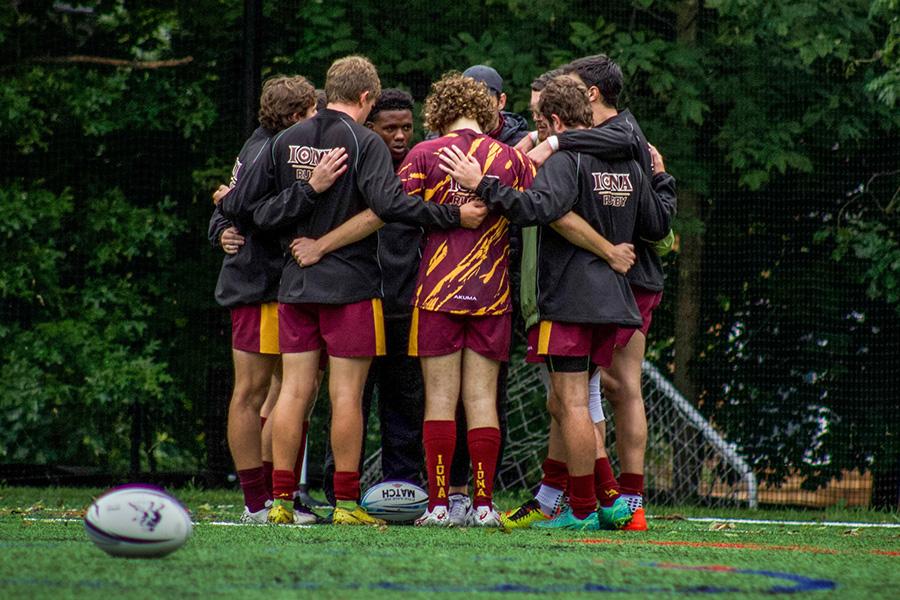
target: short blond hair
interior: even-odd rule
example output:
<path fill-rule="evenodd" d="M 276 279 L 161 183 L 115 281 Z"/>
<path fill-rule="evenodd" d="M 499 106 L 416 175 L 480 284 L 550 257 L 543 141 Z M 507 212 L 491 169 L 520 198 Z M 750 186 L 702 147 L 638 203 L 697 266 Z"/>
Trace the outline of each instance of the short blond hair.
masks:
<path fill-rule="evenodd" d="M 264 82 L 260 101 L 260 107 L 258 116 L 260 124 L 270 131 L 277 132 L 287 128 L 295 122 L 292 116 L 297 112 L 304 118 L 308 113 L 310 109 L 315 107 L 316 102 L 314 86 L 304 77 L 279 75 L 269 78 Z"/>
<path fill-rule="evenodd" d="M 425 127 L 429 130 L 443 134 L 447 133 L 447 128 L 459 118 L 469 118 L 475 120 L 484 132 L 495 122 L 497 115 L 496 107 L 487 86 L 470 77 L 463 76 L 460 72 L 451 71 L 443 75 L 441 79 L 433 83 L 429 94 L 425 101 L 424 116 Z"/>
<path fill-rule="evenodd" d="M 342 102 L 357 103 L 364 92 L 369 91 L 371 100 L 377 100 L 381 92 L 381 85 L 377 70 L 371 61 L 363 56 L 353 55 L 336 60 L 329 68 L 326 75 L 325 92 L 328 102 Z"/>

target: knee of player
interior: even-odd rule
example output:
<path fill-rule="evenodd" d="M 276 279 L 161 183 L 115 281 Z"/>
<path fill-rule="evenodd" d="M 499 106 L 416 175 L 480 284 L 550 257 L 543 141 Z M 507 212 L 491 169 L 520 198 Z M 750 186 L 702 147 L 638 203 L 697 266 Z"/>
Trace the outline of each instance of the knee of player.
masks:
<path fill-rule="evenodd" d="M 259 409 L 265 401 L 268 390 L 268 381 L 261 384 L 258 382 L 246 381 L 244 382 L 236 382 L 234 388 L 230 403 L 232 408 L 251 408 L 255 410 Z"/>

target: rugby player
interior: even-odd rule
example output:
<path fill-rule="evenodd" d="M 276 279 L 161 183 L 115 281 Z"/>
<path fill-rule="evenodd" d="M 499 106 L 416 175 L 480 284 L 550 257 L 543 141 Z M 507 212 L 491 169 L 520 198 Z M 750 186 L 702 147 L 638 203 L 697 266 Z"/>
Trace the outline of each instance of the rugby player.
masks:
<path fill-rule="evenodd" d="M 477 230 L 427 231 L 413 302 L 412 326 L 409 338 L 409 355 L 421 358 L 426 400 L 423 432 L 429 488 L 429 508 L 416 525 L 449 525 L 448 500 L 448 471 L 456 443 L 456 408 L 461 395 L 468 423 L 467 443 L 475 477 L 472 525 L 499 526 L 499 516 L 492 503 L 493 481 L 501 438 L 496 405 L 499 364 L 508 359 L 511 325 L 511 308 L 507 261 L 509 248 L 507 219 L 497 214 L 488 216 Z M 456 206 L 476 199 L 472 191 L 460 189 L 439 169 L 438 150 L 454 142 L 485 163 L 485 173 L 520 189 L 530 185 L 535 170 L 522 154 L 482 133 L 496 120 L 496 105 L 486 86 L 458 73 L 449 73 L 433 84 L 425 105 L 425 127 L 442 135 L 415 146 L 398 170 L 407 193 L 422 195 L 428 205 Z"/>
<path fill-rule="evenodd" d="M 541 528 L 598 529 L 596 492 L 594 486 L 595 434 L 588 409 L 588 375 L 594 364 L 609 367 L 618 326 L 637 328 L 642 322 L 627 281 L 605 263 L 575 247 L 547 228 L 542 229 L 539 250 L 538 304 L 542 320 L 536 332 L 536 352 L 546 359 L 557 401 L 549 407 L 560 426 L 568 471 L 569 508 L 553 519 L 535 524 Z M 455 147 L 445 151 L 445 168 L 462 187 L 474 188 L 490 207 L 500 207 L 513 222 L 547 224 L 572 208 L 612 241 L 628 242 L 636 235 L 655 240 L 668 234 L 671 211 L 664 197 L 653 193 L 649 180 L 635 161 L 609 162 L 594 154 L 563 152 L 549 158 L 529 191 L 518 191 L 482 176 L 480 165 Z M 541 95 L 540 110 L 557 134 L 574 128 L 585 129 L 593 125 L 586 87 L 571 78 L 561 77 L 550 82 Z M 595 301 L 582 302 L 585 293 Z M 675 181 L 663 176 L 673 187 Z"/>
<path fill-rule="evenodd" d="M 276 238 L 258 230 L 246 217 L 233 222 L 224 216 L 218 204 L 237 182 L 245 167 L 267 150 L 274 135 L 297 122 L 315 115 L 315 91 L 306 78 L 277 76 L 269 79 L 264 83 L 260 101 L 259 126 L 245 143 L 236 159 L 229 186 L 220 186 L 213 197 L 217 205 L 210 222 L 209 235 L 211 243 L 221 246 L 226 253 L 214 294 L 220 304 L 231 309 L 232 325 L 232 352 L 234 367 L 234 387 L 229 406 L 227 430 L 229 444 L 245 500 L 242 522 L 265 522 L 271 497 L 271 461 L 270 444 L 265 444 L 261 437 L 261 429 L 266 419 L 260 415 L 264 403 L 273 403 L 280 390 L 280 365 L 277 332 L 277 290 L 282 264 L 280 247 Z M 312 522 L 316 517 L 304 510 L 297 515 L 298 522 Z"/>
<path fill-rule="evenodd" d="M 296 425 L 307 414 L 316 379 L 320 351 L 324 348 L 329 357 L 329 393 L 332 411 L 331 438 L 336 468 L 333 480 L 336 504 L 331 521 L 335 524 L 381 524 L 359 506 L 359 459 L 363 439 L 361 405 L 363 388 L 372 358 L 385 353 L 381 298 L 381 274 L 377 263 L 375 238 L 370 236 L 327 255 L 322 261 L 306 269 L 293 260 L 285 261 L 279 291 L 279 338 L 283 363 L 282 390 L 273 415 L 274 499 L 268 521 L 275 523 L 294 523 L 290 500 L 296 482 L 292 468 L 301 442 Z M 328 70 L 325 86 L 328 105 L 313 118 L 284 131 L 223 200 L 223 213 L 239 215 L 252 214 L 255 223 L 263 229 L 282 229 L 284 250 L 295 237 L 319 237 L 369 207 L 381 218 L 444 228 L 479 226 L 486 210 L 476 202 L 463 206 L 438 205 L 405 195 L 391 165 L 390 151 L 376 134 L 362 126 L 382 88 L 374 65 L 364 57 L 352 56 L 336 60 Z M 346 160 L 336 174 L 344 173 L 326 192 L 315 178 L 317 165 L 333 163 Z"/>
<path fill-rule="evenodd" d="M 501 514 L 502 525 L 508 529 L 527 528 L 540 521 L 550 519 L 561 510 L 568 478 L 558 422 L 551 415 L 548 455 L 542 465 L 542 481 L 534 497 L 520 506 Z M 601 524 L 612 523 L 621 524 L 623 517 L 630 518 L 630 513 L 623 501 L 616 506 L 615 478 L 599 467 L 609 464 L 605 446 L 605 417 L 603 412 L 599 370 L 591 376 L 589 383 L 589 411 L 597 433 L 597 460 L 595 464 L 595 486 L 601 509 L 600 516 Z M 522 252 L 521 298 L 522 316 L 526 332 L 539 321 L 536 293 L 537 245 L 538 227 L 531 226 L 522 228 L 523 247 Z M 532 82 L 531 109 L 536 128 L 530 135 L 542 142 L 550 134 L 549 125 L 538 109 L 541 92 L 551 80 L 563 73 L 563 69 L 556 69 L 543 74 Z M 605 149 L 607 158 L 629 158 L 634 151 L 630 144 L 630 135 L 621 131 L 619 148 L 611 147 Z M 629 251 L 628 260 L 622 262 L 608 261 L 613 270 L 623 274 L 634 264 L 633 246 L 626 244 Z M 548 392 L 548 404 L 557 402 L 545 365 L 541 364 L 541 374 Z"/>
<path fill-rule="evenodd" d="M 602 369 L 603 388 L 616 416 L 616 446 L 621 468 L 618 483 L 619 490 L 634 516 L 625 530 L 645 530 L 647 526 L 643 504 L 643 479 L 647 434 L 647 423 L 641 388 L 641 366 L 646 346 L 646 335 L 651 323 L 653 312 L 661 301 L 664 278 L 659 256 L 669 251 L 675 239 L 671 229 L 665 238 L 657 244 L 637 237 L 634 242 L 638 260 L 627 276 L 642 316 L 642 324 L 638 329 L 622 328 L 617 334 L 612 366 Z M 581 152 L 602 150 L 621 131 L 627 131 L 638 150 L 637 159 L 646 175 L 655 178 L 665 171 L 662 157 L 649 144 L 634 116 L 628 109 L 618 111 L 618 101 L 624 82 L 620 66 L 603 54 L 581 58 L 566 66 L 565 70 L 582 81 L 589 89 L 594 129 L 582 131 L 570 131 L 548 139 L 528 155 L 540 163 L 556 148 Z M 609 479 L 613 475 L 608 462 L 600 467 Z M 666 204 L 674 217 L 676 206 L 673 198 Z"/>
<path fill-rule="evenodd" d="M 382 480 L 402 480 L 419 483 L 423 466 L 422 423 L 424 412 L 424 389 L 419 361 L 407 355 L 408 340 L 411 316 L 410 301 L 418 270 L 422 228 L 398 222 L 385 225 L 371 210 L 367 210 L 317 240 L 302 238 L 295 239 L 291 247 L 294 259 L 307 266 L 315 265 L 323 255 L 367 235 L 366 226 L 372 231 L 378 228 L 378 257 L 383 277 L 386 356 L 374 359 L 366 384 L 363 399 L 363 420 L 366 425 L 374 391 L 378 389 L 381 442 Z M 385 89 L 376 102 L 364 125 L 377 133 L 388 147 L 394 167 L 398 168 L 407 154 L 414 130 L 413 114 L 414 100 L 408 93 L 397 89 Z M 333 497 L 333 491 L 329 489 L 329 476 L 333 469 L 333 460 L 329 447 L 326 457 L 325 476 L 326 496 Z"/>
<path fill-rule="evenodd" d="M 505 110 L 507 96 L 503 89 L 503 79 L 494 68 L 484 65 L 474 65 L 464 71 L 463 76 L 469 77 L 487 86 L 493 105 L 493 113 L 496 120 L 486 129 L 486 135 L 505 144 L 513 146 L 528 134 L 527 122 L 519 115 Z M 464 526 L 472 517 L 472 501 L 468 494 L 468 486 L 470 478 L 470 458 L 467 444 L 457 444 L 450 469 L 449 508 L 451 523 L 455 526 Z M 508 365 L 503 361 L 498 375 L 497 410 L 501 441 L 496 464 L 501 465 L 505 446 L 507 423 L 507 393 Z M 517 298 L 519 287 L 518 279 L 521 250 L 521 232 L 517 226 L 508 226 L 510 281 L 512 297 Z M 466 436 L 468 429 L 465 412 L 461 403 L 457 411 L 457 439 Z M 515 322 L 518 308 L 514 302 L 512 306 L 513 321 Z"/>

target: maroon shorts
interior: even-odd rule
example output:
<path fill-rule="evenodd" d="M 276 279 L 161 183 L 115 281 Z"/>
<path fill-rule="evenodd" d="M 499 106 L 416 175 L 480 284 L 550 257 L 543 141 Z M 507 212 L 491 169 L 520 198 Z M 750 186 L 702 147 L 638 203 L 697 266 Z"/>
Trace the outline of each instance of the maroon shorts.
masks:
<path fill-rule="evenodd" d="M 232 329 L 232 348 L 240 351 L 264 354 L 279 354 L 279 317 L 278 302 L 259 304 L 243 305 L 231 309 Z"/>
<path fill-rule="evenodd" d="M 385 339 L 381 300 L 376 298 L 343 305 L 336 305 L 312 303 L 288 304 L 279 304 L 279 341 L 282 353 L 301 353 L 324 348 L 329 356 L 347 358 L 381 356 L 385 355 Z"/>
<path fill-rule="evenodd" d="M 612 324 L 582 324 L 546 321 L 542 321 L 528 331 L 528 344 L 526 362 L 544 362 L 543 357 L 550 355 L 556 356 L 577 357 L 588 356 L 593 364 L 606 368 L 611 365 L 614 346 L 618 327 Z"/>
<path fill-rule="evenodd" d="M 653 311 L 660 305 L 663 291 L 653 291 L 637 286 L 632 285 L 631 288 L 638 308 L 642 318 L 642 325 L 638 328 L 631 328 L 619 327 L 616 334 L 615 345 L 617 347 L 624 348 L 630 342 L 631 338 L 636 331 L 640 331 L 646 337 L 651 324 Z"/>
<path fill-rule="evenodd" d="M 409 355 L 423 357 L 448 355 L 466 348 L 490 359 L 500 361 L 508 361 L 511 338 L 511 314 L 480 316 L 464 315 L 424 310 L 414 306 L 409 341 Z"/>

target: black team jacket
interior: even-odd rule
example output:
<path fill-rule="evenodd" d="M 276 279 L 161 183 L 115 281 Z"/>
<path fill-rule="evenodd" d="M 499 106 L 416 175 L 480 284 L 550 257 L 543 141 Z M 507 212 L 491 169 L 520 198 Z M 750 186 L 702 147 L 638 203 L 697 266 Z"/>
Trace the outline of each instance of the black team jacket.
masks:
<path fill-rule="evenodd" d="M 596 152 L 601 153 L 609 151 L 610 144 L 619 145 L 622 141 L 620 137 L 624 132 L 636 153 L 634 156 L 648 178 L 652 175 L 651 159 L 646 138 L 633 114 L 626 109 L 592 129 L 567 131 L 559 136 L 559 149 L 585 153 Z M 664 287 L 664 276 L 660 258 L 647 240 L 657 241 L 644 235 L 644 239 L 637 237 L 633 240 L 637 258 L 635 263 L 626 276 L 631 284 L 653 291 L 662 291 Z M 676 206 L 674 202 L 670 205 L 671 211 L 670 218 L 674 217 Z"/>
<path fill-rule="evenodd" d="M 442 228 L 459 227 L 459 207 L 423 202 L 420 198 L 407 196 L 393 168 L 388 148 L 377 134 L 358 124 L 343 112 L 325 109 L 312 118 L 282 131 L 273 141 L 270 152 L 265 152 L 239 180 L 236 187 L 221 201 L 222 211 L 229 218 L 252 216 L 254 223 L 263 230 L 278 230 L 285 253 L 278 300 L 284 303 L 347 304 L 371 298 L 383 297 L 382 278 L 377 249 L 378 237 L 373 235 L 328 254 L 315 265 L 301 268 L 290 256 L 289 245 L 294 237 L 318 238 L 370 207 L 383 220 Z M 339 147 L 346 148 L 348 170 L 323 194 L 316 194 L 307 182 L 320 159 L 330 150 Z"/>
<path fill-rule="evenodd" d="M 220 305 L 230 308 L 238 305 L 271 302 L 276 300 L 283 263 L 283 254 L 278 239 L 269 232 L 261 232 L 252 221 L 252 215 L 237 215 L 233 221 L 225 216 L 219 204 L 213 212 L 209 225 L 208 237 L 213 247 L 218 247 L 223 230 L 234 225 L 245 239 L 245 243 L 236 254 L 225 254 L 215 290 L 215 298 Z M 244 144 L 239 153 L 232 171 L 231 186 L 235 186 L 237 182 L 258 158 L 268 152 L 273 132 L 263 127 L 258 127 Z"/>
<path fill-rule="evenodd" d="M 610 161 L 595 154 L 561 151 L 551 156 L 541 168 L 531 188 L 522 192 L 500 185 L 498 180 L 485 177 L 475 191 L 489 207 L 501 209 L 510 221 L 524 225 L 539 224 L 537 300 L 541 320 L 593 324 L 609 323 L 636 328 L 643 323 L 626 277 L 613 271 L 605 260 L 572 244 L 547 225 L 572 210 L 583 217 L 591 226 L 613 244 L 629 242 L 638 237 L 656 240 L 665 236 L 669 229 L 675 194 L 675 180 L 664 172 L 650 179 L 635 160 Z"/>

